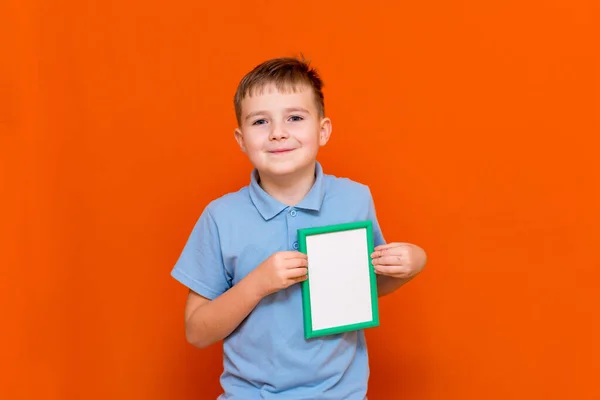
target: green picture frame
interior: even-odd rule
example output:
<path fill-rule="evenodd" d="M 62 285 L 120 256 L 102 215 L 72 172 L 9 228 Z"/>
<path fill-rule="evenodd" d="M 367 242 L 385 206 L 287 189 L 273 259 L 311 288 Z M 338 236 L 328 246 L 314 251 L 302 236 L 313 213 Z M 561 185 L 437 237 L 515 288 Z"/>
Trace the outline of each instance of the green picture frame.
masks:
<path fill-rule="evenodd" d="M 374 250 L 373 231 L 372 220 L 362 221 L 306 228 L 298 230 L 298 235 L 299 251 L 309 256 L 308 279 L 301 283 L 305 339 L 310 339 L 330 335 L 338 334 L 350 331 L 370 328 L 379 326 L 380 322 L 379 317 L 379 310 L 377 284 L 377 279 L 372 262 L 371 255 Z M 311 257 L 308 253 L 308 238 L 314 235 L 318 235 L 363 229 L 366 230 L 366 242 L 363 250 L 367 252 L 366 257 L 365 268 L 368 268 L 368 274 L 369 280 L 368 285 L 370 304 L 371 318 L 354 323 L 344 324 L 318 329 L 313 329 L 313 305 L 311 302 L 311 292 L 310 263 Z M 339 266 L 333 265 L 332 268 L 343 268 L 343 266 Z M 365 256 L 361 251 L 361 257 Z M 331 296 L 335 296 L 334 292 Z"/>

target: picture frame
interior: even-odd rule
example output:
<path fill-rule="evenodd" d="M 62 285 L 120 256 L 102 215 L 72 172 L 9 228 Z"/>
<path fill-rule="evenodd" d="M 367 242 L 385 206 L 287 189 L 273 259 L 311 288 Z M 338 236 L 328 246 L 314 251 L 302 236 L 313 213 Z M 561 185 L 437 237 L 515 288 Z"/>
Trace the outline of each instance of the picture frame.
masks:
<path fill-rule="evenodd" d="M 374 249 L 372 220 L 362 221 L 298 229 L 299 251 L 308 255 L 308 279 L 302 282 L 302 300 L 305 338 L 308 339 L 379 326 L 379 310 L 376 274 L 373 267 L 371 256 Z"/>

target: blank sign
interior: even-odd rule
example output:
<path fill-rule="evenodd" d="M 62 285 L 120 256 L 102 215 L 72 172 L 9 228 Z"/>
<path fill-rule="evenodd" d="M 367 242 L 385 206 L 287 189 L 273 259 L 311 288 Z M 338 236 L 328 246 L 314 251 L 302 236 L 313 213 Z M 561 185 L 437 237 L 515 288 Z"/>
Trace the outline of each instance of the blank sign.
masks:
<path fill-rule="evenodd" d="M 379 322 L 376 283 L 376 278 L 372 267 L 370 255 L 373 250 L 372 225 L 370 221 L 326 226 L 299 230 L 300 250 L 308 255 L 308 280 L 302 283 L 305 333 L 306 338 L 341 333 L 347 331 L 377 326 Z"/>

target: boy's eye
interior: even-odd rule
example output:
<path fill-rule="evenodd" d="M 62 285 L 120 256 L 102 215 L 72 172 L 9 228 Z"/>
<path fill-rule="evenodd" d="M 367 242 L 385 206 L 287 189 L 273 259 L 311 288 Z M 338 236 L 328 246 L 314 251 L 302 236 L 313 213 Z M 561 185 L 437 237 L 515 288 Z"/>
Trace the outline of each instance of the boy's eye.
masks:
<path fill-rule="evenodd" d="M 266 123 L 266 120 L 264 119 L 260 119 L 258 120 L 254 122 L 253 121 L 253 125 L 260 125 Z"/>
<path fill-rule="evenodd" d="M 293 116 L 289 118 L 291 119 L 289 120 L 296 121 L 300 121 L 304 119 L 300 116 Z"/>

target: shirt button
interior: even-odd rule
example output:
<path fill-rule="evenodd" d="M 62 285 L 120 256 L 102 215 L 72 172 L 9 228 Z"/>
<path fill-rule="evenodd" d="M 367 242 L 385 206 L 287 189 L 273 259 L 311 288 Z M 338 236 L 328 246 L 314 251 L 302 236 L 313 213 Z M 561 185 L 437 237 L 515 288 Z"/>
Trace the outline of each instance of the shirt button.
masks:
<path fill-rule="evenodd" d="M 293 244 L 293 248 L 296 250 L 297 250 L 299 246 L 298 247 L 298 242 L 294 242 Z"/>
<path fill-rule="evenodd" d="M 296 210 L 292 209 L 290 213 L 291 216 L 294 217 L 297 215 L 297 214 Z"/>

